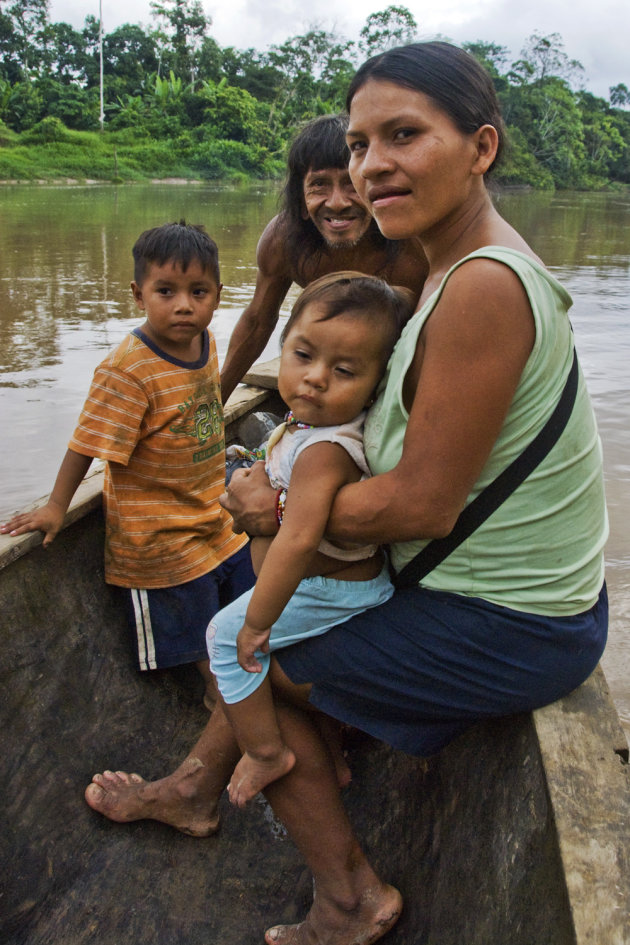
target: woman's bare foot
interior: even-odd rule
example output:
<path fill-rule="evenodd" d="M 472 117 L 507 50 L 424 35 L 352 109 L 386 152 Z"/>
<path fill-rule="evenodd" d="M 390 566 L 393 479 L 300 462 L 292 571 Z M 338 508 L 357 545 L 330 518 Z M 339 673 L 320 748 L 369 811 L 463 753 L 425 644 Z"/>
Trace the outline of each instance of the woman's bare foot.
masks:
<path fill-rule="evenodd" d="M 337 781 L 339 788 L 345 788 L 351 783 L 352 774 L 345 755 L 343 745 L 343 725 L 334 719 L 319 713 L 314 717 L 323 738 L 331 754 L 334 764 Z"/>
<path fill-rule="evenodd" d="M 210 712 L 214 710 L 216 706 L 217 697 L 216 686 L 215 684 L 206 685 L 204 693 L 203 700 L 204 707 Z"/>
<path fill-rule="evenodd" d="M 233 773 L 228 789 L 230 801 L 237 807 L 242 808 L 270 783 L 277 780 L 287 774 L 295 765 L 295 756 L 290 749 L 283 747 L 281 751 L 269 759 L 256 758 L 246 752 L 237 765 Z"/>
<path fill-rule="evenodd" d="M 208 659 L 196 662 L 197 668 L 204 681 L 204 687 L 203 704 L 208 711 L 212 712 L 215 708 L 218 696 L 218 692 L 216 680 L 210 669 L 210 667 Z"/>
<path fill-rule="evenodd" d="M 294 925 L 271 927 L 265 934 L 265 942 L 269 945 L 310 945 L 314 942 L 330 945 L 370 945 L 386 934 L 396 924 L 402 909 L 402 896 L 393 886 L 383 885 L 377 889 L 369 889 L 364 893 L 358 906 L 350 910 L 343 909 L 330 902 L 323 902 L 315 895 L 313 905 L 304 922 Z"/>
<path fill-rule="evenodd" d="M 167 824 L 193 837 L 208 837 L 217 831 L 219 822 L 217 803 L 204 792 L 205 767 L 199 759 L 189 757 L 172 775 L 151 783 L 135 773 L 105 771 L 101 774 L 95 774 L 85 793 L 85 800 L 90 807 L 113 821 L 122 823 L 145 819 L 151 819 Z"/>

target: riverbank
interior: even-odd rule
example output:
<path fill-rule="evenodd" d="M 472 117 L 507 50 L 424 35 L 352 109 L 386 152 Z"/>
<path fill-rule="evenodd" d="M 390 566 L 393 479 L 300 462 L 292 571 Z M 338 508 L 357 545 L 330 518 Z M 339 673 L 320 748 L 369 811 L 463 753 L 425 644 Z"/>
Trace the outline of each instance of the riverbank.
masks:
<path fill-rule="evenodd" d="M 282 176 L 285 168 L 284 159 L 263 146 L 225 139 L 201 140 L 190 132 L 174 138 L 149 138 L 131 134 L 129 130 L 97 132 L 75 131 L 67 128 L 57 118 L 47 117 L 27 131 L 16 134 L 5 127 L 0 129 L 0 182 L 53 182 L 64 181 L 110 183 L 148 182 L 155 178 L 165 183 L 173 180 L 206 181 L 273 180 Z"/>
<path fill-rule="evenodd" d="M 84 179 L 65 177 L 67 178 L 49 179 L 42 178 L 29 180 L 11 179 L 0 179 L 0 186 L 32 185 L 53 186 L 88 186 L 95 185 L 102 186 L 108 184 L 116 185 L 132 183 L 177 186 L 185 186 L 196 185 L 203 186 L 208 183 L 200 178 L 192 179 L 181 177 L 155 178 L 137 181 L 111 181 L 95 179 Z"/>
<path fill-rule="evenodd" d="M 0 185 L 31 183 L 38 184 L 70 185 L 144 183 L 243 183 L 280 180 L 286 172 L 284 145 L 277 150 L 240 140 L 207 137 L 207 129 L 189 129 L 174 137 L 142 137 L 132 129 L 93 131 L 77 131 L 69 129 L 58 118 L 48 117 L 18 135 L 0 121 Z M 528 162 L 517 162 L 512 155 L 493 173 L 492 184 L 500 192 L 516 192 L 527 190 L 552 192 L 561 185 L 548 174 L 534 173 Z M 587 174 L 578 188 L 584 192 L 626 192 L 630 185 Z M 577 189 L 574 180 L 570 187 Z"/>

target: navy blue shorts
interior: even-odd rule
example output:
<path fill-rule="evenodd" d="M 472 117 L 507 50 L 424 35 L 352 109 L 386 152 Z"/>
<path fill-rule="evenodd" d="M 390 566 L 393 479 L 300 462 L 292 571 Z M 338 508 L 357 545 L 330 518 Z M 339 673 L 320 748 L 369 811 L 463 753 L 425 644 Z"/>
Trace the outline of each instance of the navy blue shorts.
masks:
<path fill-rule="evenodd" d="M 274 657 L 293 684 L 312 683 L 310 703 L 322 711 L 413 755 L 427 756 L 433 754 L 476 721 L 532 710 L 566 695 L 584 681 L 596 667 L 605 646 L 608 622 L 608 605 L 605 585 L 594 608 L 577 616 L 549 617 L 519 612 L 474 598 L 419 588 L 397 591 L 389 601 L 354 617 L 323 635 L 277 651 Z"/>
<path fill-rule="evenodd" d="M 125 589 L 129 622 L 136 646 L 139 670 L 160 669 L 207 659 L 206 632 L 209 621 L 217 612 L 249 589 L 255 581 L 248 544 L 216 568 L 197 579 L 172 587 L 157 589 Z"/>

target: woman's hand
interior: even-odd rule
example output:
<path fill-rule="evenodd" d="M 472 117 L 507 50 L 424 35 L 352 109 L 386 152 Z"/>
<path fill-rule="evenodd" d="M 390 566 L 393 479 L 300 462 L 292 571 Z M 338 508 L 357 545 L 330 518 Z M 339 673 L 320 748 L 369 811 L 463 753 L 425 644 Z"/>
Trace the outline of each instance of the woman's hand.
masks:
<path fill-rule="evenodd" d="M 276 492 L 270 484 L 262 462 L 256 462 L 252 467 L 241 469 L 235 471 L 226 490 L 219 498 L 219 502 L 233 517 L 233 531 L 237 533 L 246 532 L 250 535 L 263 536 L 274 536 L 278 529 L 276 514 Z"/>

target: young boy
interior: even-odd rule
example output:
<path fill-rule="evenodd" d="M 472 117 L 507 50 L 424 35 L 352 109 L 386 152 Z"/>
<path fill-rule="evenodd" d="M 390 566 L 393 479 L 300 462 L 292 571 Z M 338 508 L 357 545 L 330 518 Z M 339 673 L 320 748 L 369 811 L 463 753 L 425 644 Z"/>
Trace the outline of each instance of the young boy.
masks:
<path fill-rule="evenodd" d="M 337 545 L 323 538 L 335 494 L 346 484 L 370 475 L 363 451 L 362 424 L 401 328 L 414 308 L 407 290 L 391 288 L 380 279 L 355 272 L 338 272 L 316 279 L 299 295 L 283 333 L 278 388 L 290 411 L 267 443 L 266 471 L 278 494 L 279 532 L 274 539 L 253 538 L 251 548 L 257 577 L 256 586 L 213 617 L 208 632 L 208 648 L 228 719 L 244 754 L 228 786 L 231 802 L 241 807 L 268 784 L 289 771 L 296 760 L 281 738 L 267 676 L 270 652 L 326 630 L 355 614 L 385 602 L 393 592 L 383 555 L 376 545 Z M 338 776 L 342 773 L 337 751 Z"/>
<path fill-rule="evenodd" d="M 219 505 L 225 474 L 224 428 L 215 342 L 208 328 L 220 300 L 221 288 L 217 246 L 202 227 L 179 222 L 144 231 L 133 247 L 134 277 L 131 287 L 135 302 L 146 318 L 97 368 L 84 408 L 46 506 L 14 517 L 0 531 L 14 535 L 36 530 L 44 531 L 44 547 L 49 545 L 61 528 L 72 497 L 95 457 L 106 461 L 104 500 L 106 524 L 105 581 L 128 589 L 130 622 L 136 642 L 139 668 L 146 670 L 195 662 L 206 683 L 204 702 L 209 709 L 214 704 L 215 686 L 209 667 L 204 634 L 211 615 L 254 584 L 246 536 L 233 534 L 231 517 Z"/>

